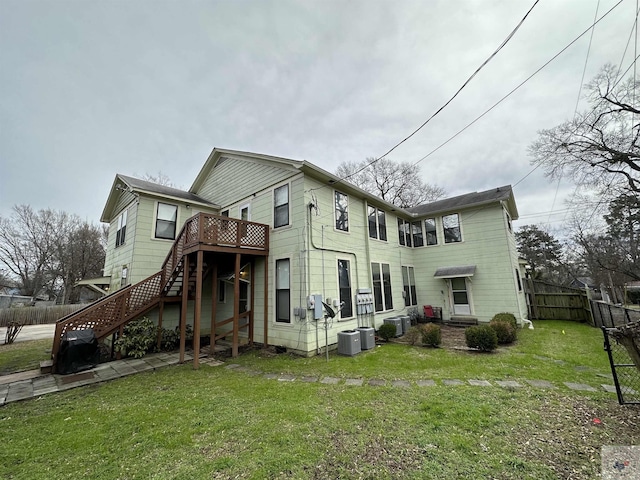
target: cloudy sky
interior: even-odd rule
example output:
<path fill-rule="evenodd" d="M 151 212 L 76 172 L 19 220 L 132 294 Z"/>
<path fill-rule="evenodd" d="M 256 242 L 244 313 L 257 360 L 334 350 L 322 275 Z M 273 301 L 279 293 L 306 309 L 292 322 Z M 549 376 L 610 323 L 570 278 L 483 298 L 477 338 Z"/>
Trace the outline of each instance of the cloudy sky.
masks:
<path fill-rule="evenodd" d="M 134 1 L 0 0 L 0 215 L 9 215 L 14 204 L 60 209 L 97 223 L 115 174 L 153 174 L 161 171 L 182 188 L 188 188 L 214 146 L 310 161 L 332 172 L 341 161 L 380 156 L 418 127 L 446 101 L 511 32 L 535 0 L 195 1 L 138 0 Z M 636 1 L 624 0 L 596 26 L 589 51 L 589 32 L 501 104 L 445 146 L 420 162 L 423 179 L 455 195 L 518 182 L 531 170 L 527 149 L 540 129 L 549 128 L 574 116 L 586 62 L 585 82 L 592 78 L 604 63 L 620 64 L 634 22 Z M 588 28 L 595 20 L 613 7 L 619 0 L 541 0 L 512 39 L 441 114 L 387 158 L 399 161 L 418 162 L 511 91 Z M 516 225 L 543 222 L 557 229 L 566 217 L 564 198 L 572 189 L 569 179 L 558 186 L 536 171 L 514 188 L 522 219 Z M 633 59 L 633 45 L 622 62 L 625 68 Z"/>

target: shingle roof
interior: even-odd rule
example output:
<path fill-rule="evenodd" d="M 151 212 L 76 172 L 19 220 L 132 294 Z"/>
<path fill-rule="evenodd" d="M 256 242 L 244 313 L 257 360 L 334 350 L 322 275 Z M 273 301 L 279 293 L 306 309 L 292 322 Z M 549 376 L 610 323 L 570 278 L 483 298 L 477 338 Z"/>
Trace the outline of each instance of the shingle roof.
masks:
<path fill-rule="evenodd" d="M 138 178 L 126 176 L 121 174 L 117 175 L 133 189 L 158 194 L 164 196 L 168 196 L 194 202 L 205 204 L 214 205 L 213 203 L 193 193 L 143 180 Z"/>
<path fill-rule="evenodd" d="M 433 202 L 406 209 L 409 212 L 419 216 L 455 210 L 464 207 L 478 206 L 490 203 L 508 200 L 512 195 L 512 189 L 510 185 L 507 185 L 480 192 L 475 192 L 462 195 Z"/>

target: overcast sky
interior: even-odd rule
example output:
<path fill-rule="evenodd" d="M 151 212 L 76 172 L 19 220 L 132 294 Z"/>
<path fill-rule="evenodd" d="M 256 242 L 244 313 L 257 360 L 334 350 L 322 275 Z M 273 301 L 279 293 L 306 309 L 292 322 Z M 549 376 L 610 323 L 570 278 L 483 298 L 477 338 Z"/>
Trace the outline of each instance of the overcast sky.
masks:
<path fill-rule="evenodd" d="M 445 102 L 510 33 L 535 0 L 197 1 L 0 0 L 0 215 L 9 215 L 14 204 L 65 210 L 97 224 L 116 172 L 129 175 L 162 172 L 187 190 L 213 147 L 228 148 L 309 161 L 332 172 L 342 160 L 357 161 L 382 155 L 421 124 Z M 607 61 L 619 65 L 635 18 L 635 0 L 625 0 L 596 26 L 589 54 L 589 33 L 478 122 L 421 163 L 423 180 L 443 187 L 450 196 L 518 182 L 531 170 L 527 149 L 540 129 L 551 127 L 573 117 L 585 64 L 588 82 Z M 416 162 L 476 118 L 553 57 L 593 23 L 598 0 L 541 0 L 509 43 L 438 117 L 387 157 L 393 160 Z M 536 171 L 514 188 L 521 219 L 516 225 L 543 222 L 557 229 L 565 217 L 563 200 L 573 188 L 568 180 L 558 186 Z M 600 0 L 599 18 L 619 0 Z M 623 61 L 625 69 L 633 59 L 633 45 Z"/>

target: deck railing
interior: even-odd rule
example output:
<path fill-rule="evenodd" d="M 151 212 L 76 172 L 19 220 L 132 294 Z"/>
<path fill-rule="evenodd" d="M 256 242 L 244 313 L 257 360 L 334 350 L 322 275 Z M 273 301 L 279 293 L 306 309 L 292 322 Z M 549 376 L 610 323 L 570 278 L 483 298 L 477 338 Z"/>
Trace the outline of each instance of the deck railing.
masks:
<path fill-rule="evenodd" d="M 57 322 L 52 350 L 52 356 L 55 363 L 61 340 L 64 333 L 70 330 L 93 329 L 97 338 L 101 339 L 113 333 L 121 326 L 152 308 L 159 300 L 162 295 L 166 295 L 182 273 L 184 252 L 201 245 L 253 249 L 268 252 L 269 246 L 269 226 L 265 225 L 211 214 L 199 213 L 188 219 L 179 233 L 159 272 L 138 283 L 119 290 L 78 311 L 64 317 Z"/>

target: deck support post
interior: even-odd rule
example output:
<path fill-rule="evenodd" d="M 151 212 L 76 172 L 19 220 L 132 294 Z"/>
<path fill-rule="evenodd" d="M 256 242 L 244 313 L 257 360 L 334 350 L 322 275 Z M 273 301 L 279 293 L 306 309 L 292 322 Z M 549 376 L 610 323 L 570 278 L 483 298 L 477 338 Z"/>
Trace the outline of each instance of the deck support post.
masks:
<path fill-rule="evenodd" d="M 269 257 L 265 255 L 264 260 L 264 295 L 263 326 L 263 348 L 267 349 L 268 345 L 268 292 L 269 294 L 268 283 L 269 277 L 268 273 Z"/>
<path fill-rule="evenodd" d="M 159 305 L 158 322 L 157 343 L 157 349 L 159 350 L 161 349 L 162 335 L 163 311 L 164 313 L 164 300 L 160 300 Z"/>
<path fill-rule="evenodd" d="M 202 250 L 198 250 L 196 256 L 197 260 L 196 263 L 196 286 L 194 312 L 194 328 L 193 347 L 194 351 L 193 368 L 198 370 L 199 366 L 200 342 L 200 333 L 202 302 L 203 265 L 203 256 L 204 252 Z"/>
<path fill-rule="evenodd" d="M 240 289 L 240 277 L 241 257 L 241 253 L 236 253 L 235 256 L 234 283 L 234 303 L 233 326 L 232 356 L 233 357 L 238 357 L 239 332 L 239 311 Z"/>
<path fill-rule="evenodd" d="M 189 269 L 189 255 L 184 255 L 183 260 L 182 298 L 180 320 L 180 346 L 179 363 L 184 363 L 186 342 L 186 321 L 188 306 Z"/>
<path fill-rule="evenodd" d="M 214 262 L 212 269 L 212 277 L 211 308 L 210 333 L 210 339 L 209 356 L 213 356 L 215 352 L 216 326 L 217 311 L 218 291 L 218 274 L 217 263 Z"/>
<path fill-rule="evenodd" d="M 254 295 L 255 287 L 255 260 L 256 259 L 252 258 L 250 264 L 250 281 L 249 286 L 250 290 L 249 309 L 249 315 L 248 322 L 249 320 L 248 330 L 249 344 L 252 348 L 254 337 L 254 305 L 255 293 Z"/>

